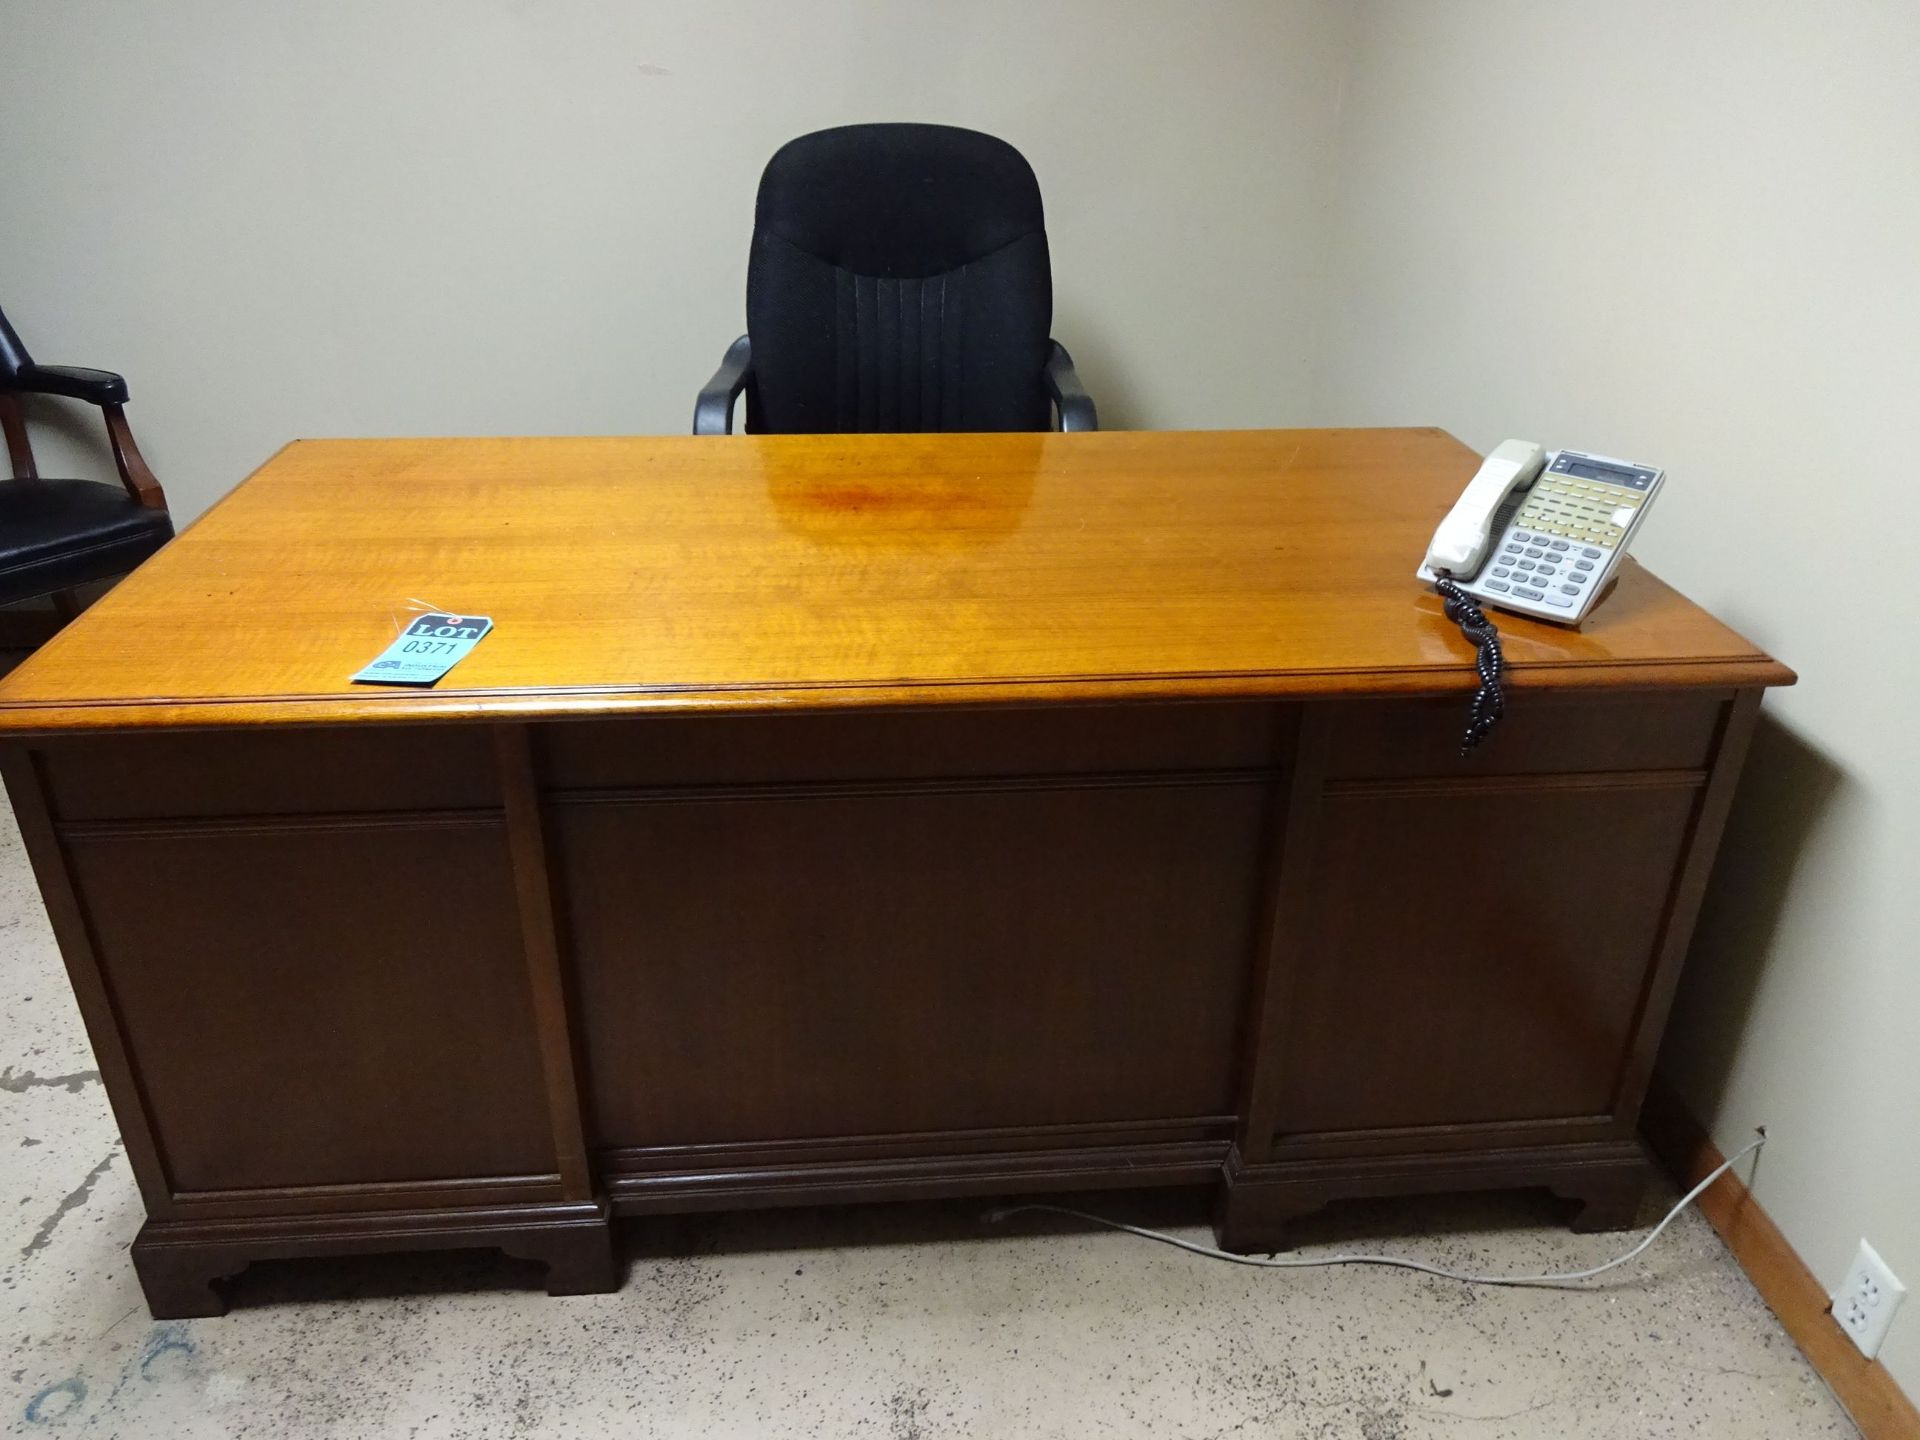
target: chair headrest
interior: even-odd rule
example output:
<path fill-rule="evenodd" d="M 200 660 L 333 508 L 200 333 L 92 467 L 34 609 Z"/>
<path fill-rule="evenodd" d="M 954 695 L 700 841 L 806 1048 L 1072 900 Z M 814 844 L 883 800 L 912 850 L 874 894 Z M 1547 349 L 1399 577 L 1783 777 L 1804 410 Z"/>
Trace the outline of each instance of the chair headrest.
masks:
<path fill-rule="evenodd" d="M 859 274 L 895 278 L 934 275 L 958 268 L 1044 227 L 1040 190 L 1030 165 L 1012 145 L 982 133 L 950 126 L 899 123 L 844 126 L 804 135 L 784 145 L 766 165 L 757 195 L 755 228 L 834 265 Z"/>

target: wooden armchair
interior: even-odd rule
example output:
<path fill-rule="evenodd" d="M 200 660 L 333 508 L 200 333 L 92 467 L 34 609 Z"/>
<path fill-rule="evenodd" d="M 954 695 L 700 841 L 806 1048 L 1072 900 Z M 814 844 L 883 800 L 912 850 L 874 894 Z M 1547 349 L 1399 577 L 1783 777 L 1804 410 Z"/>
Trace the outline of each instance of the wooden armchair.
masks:
<path fill-rule="evenodd" d="M 75 588 L 128 572 L 171 539 L 173 528 L 162 488 L 139 452 L 123 411 L 129 394 L 123 377 L 108 371 L 36 364 L 0 311 L 0 417 L 14 478 L 0 481 L 0 605 L 51 594 L 58 614 L 67 619 L 78 609 Z M 101 409 L 121 484 L 84 479 L 42 478 L 38 472 L 18 398 L 22 393 L 61 396 L 90 403 Z"/>

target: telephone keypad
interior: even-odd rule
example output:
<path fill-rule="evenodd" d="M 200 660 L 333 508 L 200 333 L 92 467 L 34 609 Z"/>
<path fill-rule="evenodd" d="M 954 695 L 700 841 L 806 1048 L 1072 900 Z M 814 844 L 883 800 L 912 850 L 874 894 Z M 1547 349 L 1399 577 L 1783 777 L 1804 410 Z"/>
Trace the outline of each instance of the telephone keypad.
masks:
<path fill-rule="evenodd" d="M 1535 545 L 1549 543 L 1548 536 L 1567 542 L 1581 542 L 1590 547 L 1612 549 L 1624 538 L 1625 528 L 1614 523 L 1616 518 L 1627 517 L 1643 502 L 1644 494 L 1625 486 L 1567 479 L 1548 472 L 1532 489 L 1516 518 Z"/>

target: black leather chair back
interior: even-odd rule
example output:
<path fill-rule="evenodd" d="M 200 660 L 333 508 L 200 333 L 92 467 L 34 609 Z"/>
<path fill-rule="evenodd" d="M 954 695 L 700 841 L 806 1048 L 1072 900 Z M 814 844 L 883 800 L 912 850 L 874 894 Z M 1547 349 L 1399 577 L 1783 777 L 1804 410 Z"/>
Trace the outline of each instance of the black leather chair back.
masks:
<path fill-rule="evenodd" d="M 32 364 L 31 358 L 16 332 L 8 321 L 3 311 L 0 311 L 0 388 L 8 387 L 21 370 Z"/>
<path fill-rule="evenodd" d="M 1050 424 L 1049 398 L 1043 383 L 1051 319 L 1050 265 L 1038 184 L 1027 161 L 1008 143 L 968 129 L 918 124 L 870 124 L 824 130 L 789 142 L 768 163 L 759 188 L 748 280 L 747 313 L 753 365 L 747 392 L 747 429 L 766 432 L 1046 430 Z"/>

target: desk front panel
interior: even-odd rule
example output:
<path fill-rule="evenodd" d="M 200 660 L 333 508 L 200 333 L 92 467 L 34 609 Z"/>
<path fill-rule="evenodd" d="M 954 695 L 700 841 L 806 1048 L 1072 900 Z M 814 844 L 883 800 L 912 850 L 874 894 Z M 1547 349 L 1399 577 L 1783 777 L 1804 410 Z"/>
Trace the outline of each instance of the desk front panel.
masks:
<path fill-rule="evenodd" d="M 295 822 L 68 828 L 66 849 L 175 1195 L 335 1185 L 368 1187 L 541 1174 L 554 1170 L 513 908 L 505 830 L 498 820 L 406 818 L 395 824 L 369 818 L 347 830 Z"/>
<path fill-rule="evenodd" d="M 1123 1142 L 1146 1134 L 1224 1137 L 1232 1115 L 1273 783 L 1291 749 L 1294 710 L 1270 705 L 1155 706 L 636 721 L 543 729 L 538 746 L 580 1005 L 596 1142 L 619 1166 L 651 1169 L 782 1147 L 812 1157 L 897 1153 L 904 1137 L 926 1152 Z"/>
<path fill-rule="evenodd" d="M 846 794 L 721 795 L 561 805 L 556 820 L 599 1144 L 628 1148 L 1178 1120 L 1227 1115 L 1233 1109 L 1238 1023 L 1252 949 L 1266 786 L 1258 780 L 1122 782 L 1114 778 L 1075 787 L 865 788 Z"/>
<path fill-rule="evenodd" d="M 1156 704 L 129 735 L 16 743 L 8 777 L 150 1206 L 157 1214 L 238 1216 L 566 1198 L 603 1190 L 626 1210 L 1206 1179 L 1236 1144 L 1249 1165 L 1628 1138 L 1715 837 L 1710 792 L 1729 763 L 1733 692 L 1515 696 L 1509 725 L 1472 761 L 1453 754 L 1460 701 Z"/>

